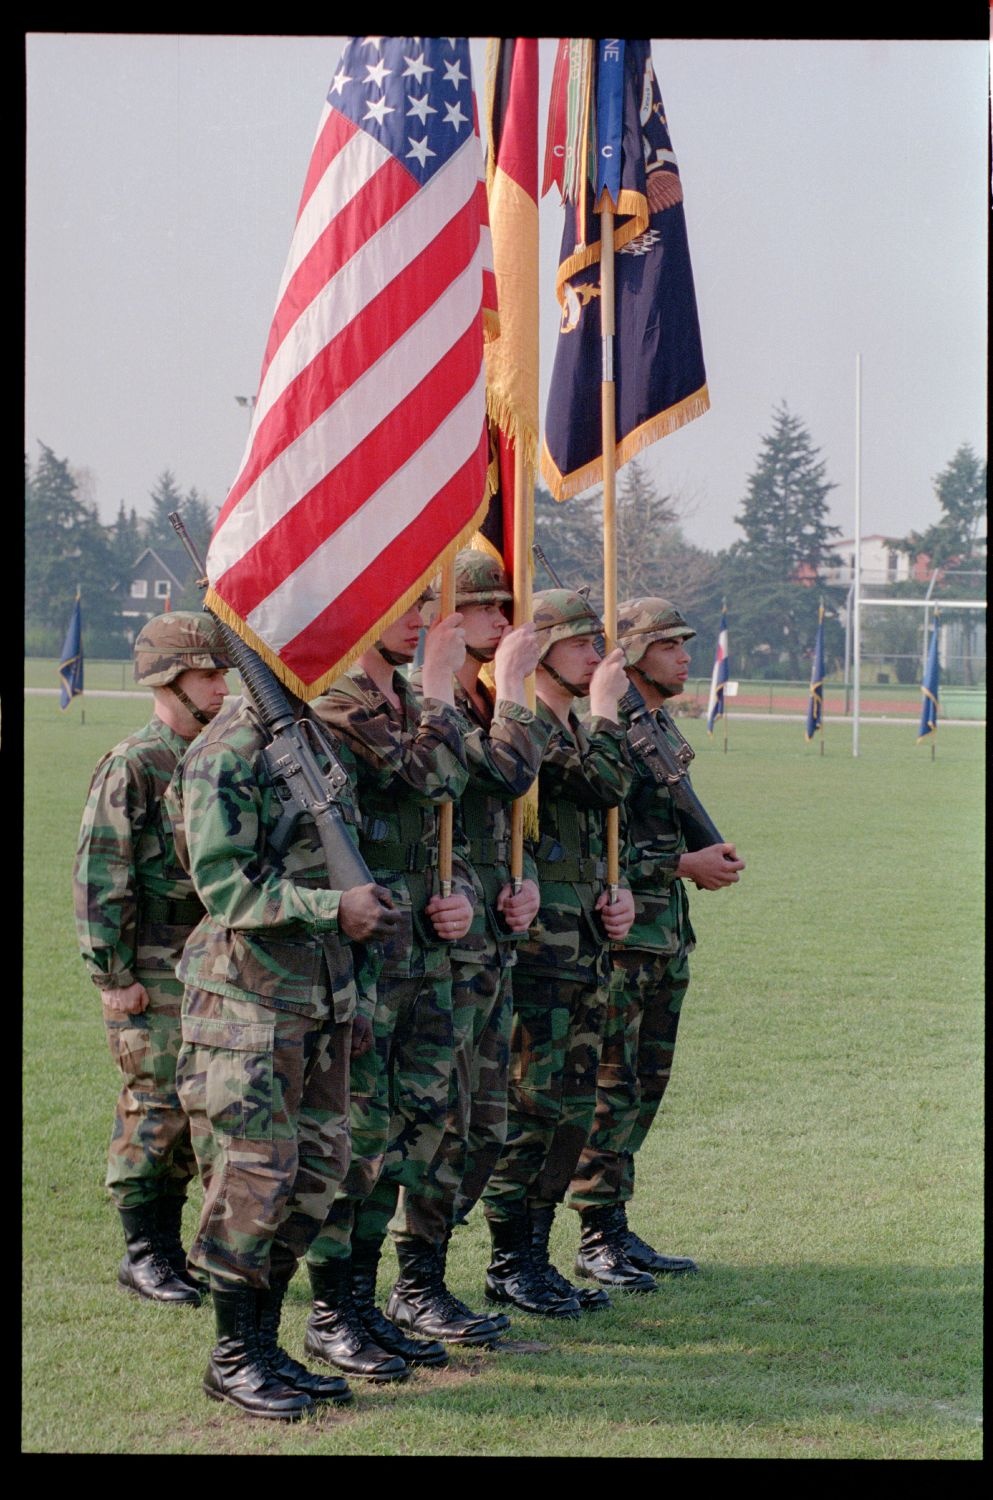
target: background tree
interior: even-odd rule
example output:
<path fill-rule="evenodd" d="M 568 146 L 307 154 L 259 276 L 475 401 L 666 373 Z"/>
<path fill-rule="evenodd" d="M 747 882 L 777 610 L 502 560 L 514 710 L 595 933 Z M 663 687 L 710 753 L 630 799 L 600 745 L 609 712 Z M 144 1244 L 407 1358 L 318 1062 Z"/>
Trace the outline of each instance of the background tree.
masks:
<path fill-rule="evenodd" d="M 931 568 L 940 570 L 933 593 L 939 600 L 942 594 L 982 599 L 985 595 L 987 466 L 981 462 L 969 444 L 962 444 L 944 469 L 934 476 L 932 481 L 942 514 L 940 520 L 922 533 L 913 531 L 897 545 L 912 556 L 926 555 Z M 975 639 L 980 622 L 974 610 L 943 612 L 943 622 L 947 625 L 955 623 L 960 633 L 962 679 L 969 685 L 976 684 Z"/>
<path fill-rule="evenodd" d="M 112 552 L 116 591 L 122 596 L 126 595 L 133 566 L 144 547 L 142 526 L 133 505 L 128 512 L 121 498 L 116 519 L 110 531 L 110 543 Z"/>
<path fill-rule="evenodd" d="M 66 459 L 58 458 L 48 446 L 40 442 L 40 456 L 33 470 L 25 459 L 25 613 L 26 641 L 51 655 L 59 652 L 78 586 L 82 593 L 87 650 L 104 652 L 116 628 L 116 608 L 112 588 L 115 577 L 114 559 L 107 530 L 100 524 L 95 507 L 84 505 L 78 497 L 77 483 Z"/>
<path fill-rule="evenodd" d="M 840 534 L 840 527 L 829 525 L 827 497 L 835 485 L 825 477 L 826 466 L 802 421 L 783 402 L 774 410 L 772 431 L 762 439 L 757 465 L 749 479 L 747 494 L 735 519 L 745 535 L 722 558 L 722 571 L 736 624 L 737 657 L 740 670 L 774 672 L 783 661 L 788 676 L 800 680 L 804 675 L 804 662 L 814 636 L 821 595 L 830 609 L 841 590 L 825 588 L 818 576 L 823 567 L 838 560 L 831 552 L 831 537 Z"/>
<path fill-rule="evenodd" d="M 173 473 L 168 468 L 159 475 L 151 492 L 151 511 L 144 521 L 144 535 L 145 545 L 153 548 L 165 558 L 170 558 L 178 545 L 176 535 L 168 518 L 171 512 L 180 510 L 183 503 L 183 497 L 177 486 Z"/>
<path fill-rule="evenodd" d="M 986 513 L 987 471 L 969 444 L 962 444 L 948 464 L 932 481 L 942 514 L 940 520 L 922 533 L 914 531 L 896 545 L 913 556 L 926 555 L 932 568 L 945 569 L 975 561 L 985 562 L 985 538 L 980 537 Z"/>
<path fill-rule="evenodd" d="M 672 598 L 696 624 L 704 616 L 719 616 L 721 586 L 715 556 L 687 541 L 678 522 L 685 506 L 680 496 L 661 494 L 640 461 L 634 458 L 619 471 L 617 491 L 617 568 L 619 601 L 646 594 Z M 602 603 L 602 555 L 603 547 L 602 492 L 598 489 L 559 504 L 539 484 L 535 492 L 535 536 L 566 585 L 575 588 L 590 584 L 592 602 L 599 608 Z M 536 588 L 548 587 L 550 582 L 538 567 L 535 579 Z"/>

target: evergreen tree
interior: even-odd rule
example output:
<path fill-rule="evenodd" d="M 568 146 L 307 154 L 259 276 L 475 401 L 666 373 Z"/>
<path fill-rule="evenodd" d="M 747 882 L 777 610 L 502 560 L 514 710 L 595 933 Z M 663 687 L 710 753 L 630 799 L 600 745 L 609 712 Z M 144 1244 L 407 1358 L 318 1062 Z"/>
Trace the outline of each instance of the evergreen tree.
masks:
<path fill-rule="evenodd" d="M 948 464 L 932 481 L 942 513 L 941 519 L 921 534 L 913 530 L 898 546 L 913 556 L 926 554 L 932 568 L 944 569 L 984 559 L 985 541 L 979 536 L 986 511 L 987 471 L 969 444 L 962 444 Z"/>
<path fill-rule="evenodd" d="M 176 534 L 168 518 L 170 513 L 181 510 L 183 497 L 178 488 L 173 473 L 166 468 L 159 476 L 151 493 L 152 509 L 144 524 L 145 545 L 150 546 L 167 558 L 172 557 L 177 545 Z"/>
<path fill-rule="evenodd" d="M 79 586 L 83 598 L 84 616 L 89 634 L 113 632 L 116 626 L 116 613 L 112 587 L 116 577 L 113 554 L 107 530 L 100 524 L 95 506 L 85 506 L 78 497 L 77 484 L 67 460 L 58 458 L 48 446 L 40 442 L 40 456 L 33 472 L 26 459 L 25 518 L 25 623 L 35 640 L 47 640 L 49 650 L 58 651 Z"/>
<path fill-rule="evenodd" d="M 737 658 L 743 670 L 775 672 L 784 657 L 787 674 L 795 680 L 804 676 L 804 657 L 815 634 L 820 596 L 838 592 L 824 588 L 817 579 L 821 569 L 832 562 L 831 540 L 841 529 L 828 524 L 827 496 L 835 485 L 825 477 L 826 466 L 801 420 L 783 402 L 773 413 L 773 430 L 763 438 L 758 460 L 736 521 L 746 535 L 729 550 L 724 565 L 727 592 L 736 622 Z"/>
<path fill-rule="evenodd" d="M 122 597 L 127 594 L 133 565 L 142 551 L 144 546 L 141 523 L 133 506 L 126 512 L 123 498 L 119 503 L 118 513 L 110 533 L 110 541 L 113 558 L 114 575 L 117 592 Z"/>
<path fill-rule="evenodd" d="M 714 563 L 711 555 L 687 543 L 678 524 L 680 503 L 677 497 L 660 494 L 639 459 L 629 461 L 618 475 L 616 516 L 617 587 L 619 600 L 646 595 L 671 597 L 690 610 L 710 598 Z M 598 608 L 602 602 L 603 510 L 602 490 L 597 489 L 560 503 L 538 484 L 535 490 L 535 536 L 567 587 L 590 586 L 590 598 Z M 551 582 L 536 568 L 535 588 L 548 588 Z"/>

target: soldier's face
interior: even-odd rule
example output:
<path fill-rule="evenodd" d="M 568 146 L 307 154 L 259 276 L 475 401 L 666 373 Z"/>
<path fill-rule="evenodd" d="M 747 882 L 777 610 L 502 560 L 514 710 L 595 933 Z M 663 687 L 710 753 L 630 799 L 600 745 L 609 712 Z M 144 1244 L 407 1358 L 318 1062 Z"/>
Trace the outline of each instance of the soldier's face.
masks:
<path fill-rule="evenodd" d="M 587 687 L 600 660 L 595 647 L 594 635 L 572 636 L 554 643 L 545 659 L 564 680 L 577 687 Z"/>
<path fill-rule="evenodd" d="M 221 709 L 228 690 L 224 670 L 187 669 L 176 680 L 176 684 L 191 700 L 196 706 L 213 719 Z"/>
<path fill-rule="evenodd" d="M 460 606 L 467 647 L 483 651 L 494 651 L 510 624 L 501 605 L 494 603 L 468 604 Z"/>
<path fill-rule="evenodd" d="M 381 632 L 380 643 L 394 654 L 414 659 L 423 623 L 422 608 L 416 602 L 406 613 Z"/>
<path fill-rule="evenodd" d="M 640 669 L 669 696 L 679 695 L 684 690 L 691 658 L 683 640 L 661 640 L 651 643 L 638 665 Z"/>

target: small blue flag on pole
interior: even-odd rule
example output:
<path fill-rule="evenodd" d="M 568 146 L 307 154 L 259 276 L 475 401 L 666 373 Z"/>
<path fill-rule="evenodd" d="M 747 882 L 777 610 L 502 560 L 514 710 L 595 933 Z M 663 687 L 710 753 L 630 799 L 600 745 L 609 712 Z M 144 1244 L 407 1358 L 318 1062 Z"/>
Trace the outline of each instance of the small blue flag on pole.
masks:
<path fill-rule="evenodd" d="M 74 697 L 83 693 L 84 674 L 80 594 L 78 589 L 62 650 L 59 672 L 61 689 L 60 694 L 60 709 L 66 710 Z"/>
<path fill-rule="evenodd" d="M 725 715 L 725 689 L 729 676 L 728 628 L 725 603 L 722 607 L 722 612 L 710 688 L 707 711 L 707 732 L 712 735 L 716 719 Z"/>
<path fill-rule="evenodd" d="M 820 605 L 819 617 L 814 649 L 806 723 L 805 738 L 809 742 L 818 730 L 822 729 L 823 709 L 823 685 L 825 673 L 824 646 L 824 606 Z"/>
<path fill-rule="evenodd" d="M 921 685 L 922 701 L 921 716 L 919 726 L 918 741 L 936 733 L 938 708 L 940 671 L 938 651 L 939 613 L 936 609 L 923 681 Z"/>

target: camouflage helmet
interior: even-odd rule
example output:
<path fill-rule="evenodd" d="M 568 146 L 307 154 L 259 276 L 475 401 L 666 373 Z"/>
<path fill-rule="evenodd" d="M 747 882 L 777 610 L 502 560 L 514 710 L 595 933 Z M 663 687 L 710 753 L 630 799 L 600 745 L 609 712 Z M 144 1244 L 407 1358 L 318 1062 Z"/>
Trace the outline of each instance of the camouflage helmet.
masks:
<path fill-rule="evenodd" d="M 543 661 L 551 647 L 558 641 L 577 636 L 595 635 L 603 631 L 603 623 L 583 594 L 565 588 L 556 588 L 535 593 L 533 597 L 532 616 L 535 632 L 539 635 L 542 651 L 539 661 Z"/>
<path fill-rule="evenodd" d="M 660 596 L 646 596 L 623 602 L 618 609 L 617 628 L 617 642 L 624 648 L 626 665 L 635 666 L 653 642 L 660 640 L 689 640 L 697 634 L 687 623 L 675 605 Z"/>
<path fill-rule="evenodd" d="M 176 611 L 161 614 L 148 621 L 141 629 L 134 645 L 134 680 L 148 687 L 166 687 L 188 669 L 227 670 L 232 665 L 224 650 L 218 623 L 205 613 Z"/>
<path fill-rule="evenodd" d="M 455 585 L 455 606 L 457 610 L 468 604 L 502 604 L 512 602 L 512 595 L 506 573 L 494 555 L 476 549 L 468 548 L 460 551 L 456 556 L 454 569 Z"/>

